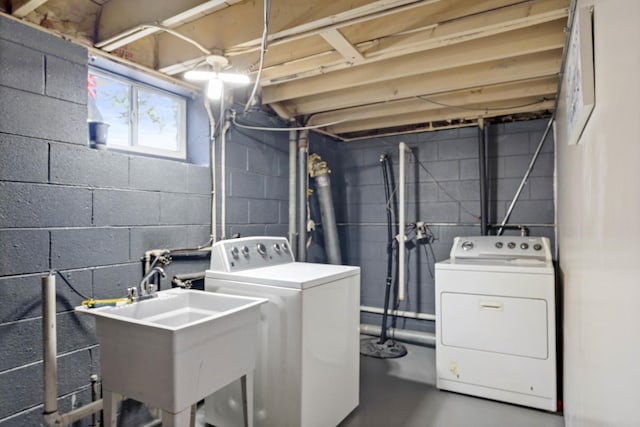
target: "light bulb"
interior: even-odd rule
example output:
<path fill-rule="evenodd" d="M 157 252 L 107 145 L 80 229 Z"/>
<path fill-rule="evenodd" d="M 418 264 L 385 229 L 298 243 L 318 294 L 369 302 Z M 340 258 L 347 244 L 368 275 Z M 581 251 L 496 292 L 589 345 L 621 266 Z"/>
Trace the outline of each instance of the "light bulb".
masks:
<path fill-rule="evenodd" d="M 206 81 L 216 76 L 213 72 L 209 71 L 194 70 L 190 70 L 185 73 L 184 76 L 186 80 L 195 81 Z"/>
<path fill-rule="evenodd" d="M 207 95 L 210 99 L 217 100 L 221 98 L 223 90 L 223 84 L 222 80 L 215 79 L 211 79 L 208 84 L 207 91 Z"/>
<path fill-rule="evenodd" d="M 241 84 L 245 85 L 250 83 L 250 79 L 247 75 L 243 74 L 231 73 L 217 73 L 217 77 L 221 80 L 227 83 Z"/>

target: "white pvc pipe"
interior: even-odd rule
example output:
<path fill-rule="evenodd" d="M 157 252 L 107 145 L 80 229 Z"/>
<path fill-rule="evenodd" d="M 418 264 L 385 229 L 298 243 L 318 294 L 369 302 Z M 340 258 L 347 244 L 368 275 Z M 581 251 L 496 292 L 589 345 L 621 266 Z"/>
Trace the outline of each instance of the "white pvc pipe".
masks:
<path fill-rule="evenodd" d="M 413 331 L 412 330 L 388 328 L 388 336 L 394 340 L 426 346 L 436 346 L 436 339 L 435 334 L 427 332 Z M 362 335 L 380 336 L 381 332 L 381 326 L 368 324 L 360 324 L 359 329 Z"/>
<path fill-rule="evenodd" d="M 436 319 L 435 314 L 405 311 L 388 309 L 386 313 L 390 316 L 397 316 L 407 318 L 435 321 Z M 384 309 L 379 307 L 368 306 L 360 305 L 360 312 L 366 312 L 380 314 L 384 314 Z"/>
<path fill-rule="evenodd" d="M 217 215 L 216 174 L 216 155 L 215 132 L 215 120 L 210 103 L 206 95 L 204 97 L 204 105 L 208 115 L 210 130 L 210 146 L 211 190 L 211 244 L 215 243 L 217 240 Z"/>
<path fill-rule="evenodd" d="M 289 131 L 289 237 L 289 243 L 292 250 L 292 253 L 297 254 L 297 234 L 296 230 L 297 226 L 296 221 L 297 221 L 296 216 L 297 203 L 296 199 L 297 157 L 297 131 L 293 129 Z"/>
<path fill-rule="evenodd" d="M 399 245 L 398 280 L 398 300 L 402 302 L 405 298 L 405 218 L 405 187 L 406 183 L 405 164 L 405 153 L 409 151 L 408 147 L 404 142 L 400 142 L 399 147 L 399 216 L 398 220 L 399 224 L 399 235 L 397 236 Z"/>
<path fill-rule="evenodd" d="M 226 133 L 230 125 L 230 123 L 226 116 L 224 108 L 224 99 L 225 95 L 223 86 L 223 89 L 220 104 L 220 120 L 222 125 L 221 132 L 221 152 L 220 156 L 221 168 L 220 180 L 221 188 L 221 238 L 226 239 Z"/>
<path fill-rule="evenodd" d="M 43 332 L 43 343 L 44 389 L 44 415 L 52 414 L 56 414 L 58 410 L 57 405 L 57 342 L 56 319 L 56 286 L 55 277 L 52 273 L 41 279 L 42 288 Z"/>

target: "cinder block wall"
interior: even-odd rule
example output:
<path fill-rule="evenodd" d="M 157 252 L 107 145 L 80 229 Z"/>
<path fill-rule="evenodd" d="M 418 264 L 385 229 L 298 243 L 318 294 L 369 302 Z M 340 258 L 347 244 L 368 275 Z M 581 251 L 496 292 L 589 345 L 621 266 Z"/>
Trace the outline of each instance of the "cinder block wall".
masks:
<path fill-rule="evenodd" d="M 387 236 L 384 187 L 379 159 L 382 154 L 388 154 L 393 165 L 396 185 L 398 181 L 398 143 L 404 140 L 414 153 L 407 156 L 407 223 L 423 221 L 429 224 L 436 240 L 430 246 L 420 245 L 407 251 L 408 268 L 407 273 L 408 289 L 406 302 L 400 304 L 399 309 L 429 313 L 435 313 L 434 290 L 434 263 L 447 258 L 455 235 L 480 235 L 479 218 L 478 128 L 462 128 L 386 138 L 374 138 L 357 142 L 338 143 L 327 141 L 311 145 L 311 149 L 330 159 L 331 178 L 344 263 L 362 266 L 361 300 L 363 305 L 383 307 L 386 270 L 386 246 Z M 491 125 L 488 142 L 488 163 L 489 221 L 494 224 L 501 222 L 532 157 L 547 124 L 546 120 Z M 554 230 L 553 171 L 553 139 L 550 135 L 544 144 L 542 152 L 511 216 L 509 224 L 530 225 L 531 235 L 546 236 L 553 240 Z M 397 325 L 405 328 L 433 331 L 433 322 L 404 320 Z M 362 322 L 380 324 L 380 315 L 362 314 Z"/>

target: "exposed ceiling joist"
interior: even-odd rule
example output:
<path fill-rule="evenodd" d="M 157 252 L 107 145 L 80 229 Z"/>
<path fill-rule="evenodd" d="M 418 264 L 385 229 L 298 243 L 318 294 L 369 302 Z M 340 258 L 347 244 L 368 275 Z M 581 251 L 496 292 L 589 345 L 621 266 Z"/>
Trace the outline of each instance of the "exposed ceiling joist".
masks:
<path fill-rule="evenodd" d="M 568 0 L 270 0 L 268 49 L 261 61 L 264 0 L 135 0 L 50 0 L 38 6 L 44 0 L 5 0 L 9 5 L 36 8 L 23 19 L 95 43 L 94 36 L 100 35 L 99 48 L 171 76 L 197 66 L 213 51 L 230 58 L 230 70 L 248 73 L 257 78 L 258 64 L 265 63 L 260 75 L 260 100 L 284 119 L 306 117 L 310 124 L 334 123 L 328 132 L 344 139 L 388 133 L 467 125 L 483 118 L 504 115 L 518 119 L 546 114 L 556 94 L 570 4 Z M 240 98 L 247 95 L 246 91 L 235 94 Z M 95 27 L 96 17 L 100 17 L 99 27 Z"/>
<path fill-rule="evenodd" d="M 360 52 L 336 29 L 330 29 L 321 33 L 321 36 L 345 59 L 350 62 L 360 62 L 364 60 L 364 58 Z"/>
<path fill-rule="evenodd" d="M 462 18 L 451 20 L 438 25 L 431 24 L 421 28 L 414 28 L 407 33 L 379 38 L 358 43 L 355 47 L 364 57 L 367 63 L 372 61 L 389 59 L 415 52 L 419 52 L 452 44 L 465 42 L 556 20 L 566 21 L 568 10 L 564 0 L 536 0 L 489 12 L 485 12 Z M 272 62 L 277 65 L 267 66 L 262 75 L 262 85 L 265 86 L 327 73 L 351 67 L 353 64 L 346 60 L 336 51 L 326 51 L 311 55 L 306 51 L 308 56 L 285 62 L 270 51 L 268 64 Z"/>
<path fill-rule="evenodd" d="M 502 100 L 511 101 L 528 97 L 538 97 L 542 99 L 549 95 L 554 93 L 557 87 L 557 77 L 549 77 L 525 81 L 520 81 L 490 86 L 477 87 L 466 90 L 422 97 L 418 97 L 374 104 L 317 114 L 311 117 L 310 124 L 332 123 L 342 119 L 352 121 L 378 118 L 395 115 L 407 114 L 420 111 L 427 111 L 440 109 L 444 106 L 450 106 L 464 111 L 464 107 L 468 105 L 485 105 Z"/>
<path fill-rule="evenodd" d="M 326 0 L 282 0 L 277 3 L 273 2 L 270 17 L 270 29 L 268 38 L 270 46 L 276 46 L 280 43 L 288 43 L 304 38 L 318 36 L 325 31 L 345 25 L 394 13 L 399 9 L 410 8 L 426 4 L 437 3 L 444 0 L 359 0 L 326 2 Z M 177 31 L 211 48 L 221 49 L 227 57 L 236 54 L 258 51 L 260 45 L 262 29 L 262 2 L 242 2 L 230 11 L 223 11 L 203 17 L 193 25 L 177 27 Z M 192 58 L 171 37 L 160 35 L 157 40 L 160 53 L 159 68 L 164 72 L 178 73 L 187 70 L 179 66 Z M 212 36 L 210 28 L 216 28 L 215 37 Z M 244 32 L 238 33 L 237 28 L 242 28 Z"/>
<path fill-rule="evenodd" d="M 48 1 L 49 0 L 11 0 L 12 11 L 12 15 L 15 17 L 21 18 L 25 16 L 33 11 Z"/>
<path fill-rule="evenodd" d="M 211 0 L 203 2 L 196 0 L 177 2 L 160 2 L 154 1 L 146 7 L 138 3 L 134 9 L 130 2 L 113 0 L 103 7 L 100 24 L 101 32 L 101 40 L 96 43 L 97 47 L 109 52 L 113 51 L 123 46 L 150 35 L 161 31 L 161 28 L 173 28 L 187 23 L 197 18 L 237 3 L 242 0 Z M 122 15 L 131 18 L 125 21 L 130 22 L 130 26 L 125 29 L 120 28 L 123 22 Z"/>
<path fill-rule="evenodd" d="M 392 80 L 386 82 L 366 85 L 295 99 L 295 103 L 287 100 L 286 105 L 298 115 L 306 115 L 325 111 L 424 95 L 435 94 L 474 87 L 555 75 L 559 70 L 561 59 L 560 50 L 555 50 L 462 67 Z"/>
<path fill-rule="evenodd" d="M 544 101 L 536 97 L 534 98 L 523 98 L 519 100 L 518 106 L 514 107 L 513 101 L 501 101 L 477 106 L 477 111 L 473 111 L 474 105 L 467 106 L 471 110 L 463 113 L 458 109 L 444 108 L 432 111 L 428 115 L 420 112 L 395 116 L 388 116 L 382 119 L 366 120 L 338 124 L 327 129 L 330 133 L 341 134 L 371 129 L 381 129 L 393 127 L 413 125 L 417 124 L 442 121 L 467 120 L 481 118 L 487 118 L 501 116 L 507 114 L 516 114 L 551 109 L 554 105 L 554 100 L 548 100 Z"/>
<path fill-rule="evenodd" d="M 556 21 L 547 24 L 531 27 L 511 32 L 507 36 L 497 35 L 465 43 L 448 46 L 434 50 L 430 54 L 418 53 L 409 55 L 401 60 L 392 59 L 368 64 L 344 70 L 263 88 L 263 102 L 268 103 L 301 97 L 394 79 L 501 59 L 532 53 L 562 48 L 564 42 L 563 21 Z"/>

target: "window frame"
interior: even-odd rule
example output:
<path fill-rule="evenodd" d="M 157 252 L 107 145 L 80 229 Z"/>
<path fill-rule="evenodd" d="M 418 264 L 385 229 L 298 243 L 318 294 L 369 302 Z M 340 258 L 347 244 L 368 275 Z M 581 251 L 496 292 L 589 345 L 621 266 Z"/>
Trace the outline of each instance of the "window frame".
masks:
<path fill-rule="evenodd" d="M 186 160 L 187 154 L 187 97 L 113 72 L 89 64 L 88 73 L 96 76 L 113 80 L 128 86 L 129 90 L 129 139 L 130 145 L 126 146 L 122 145 L 110 145 L 107 137 L 107 149 L 110 150 L 123 152 L 149 155 L 182 160 Z M 178 123 L 177 122 L 178 131 L 177 150 L 171 150 L 152 147 L 141 145 L 139 139 L 138 94 L 139 89 L 177 101 L 179 106 Z"/>

